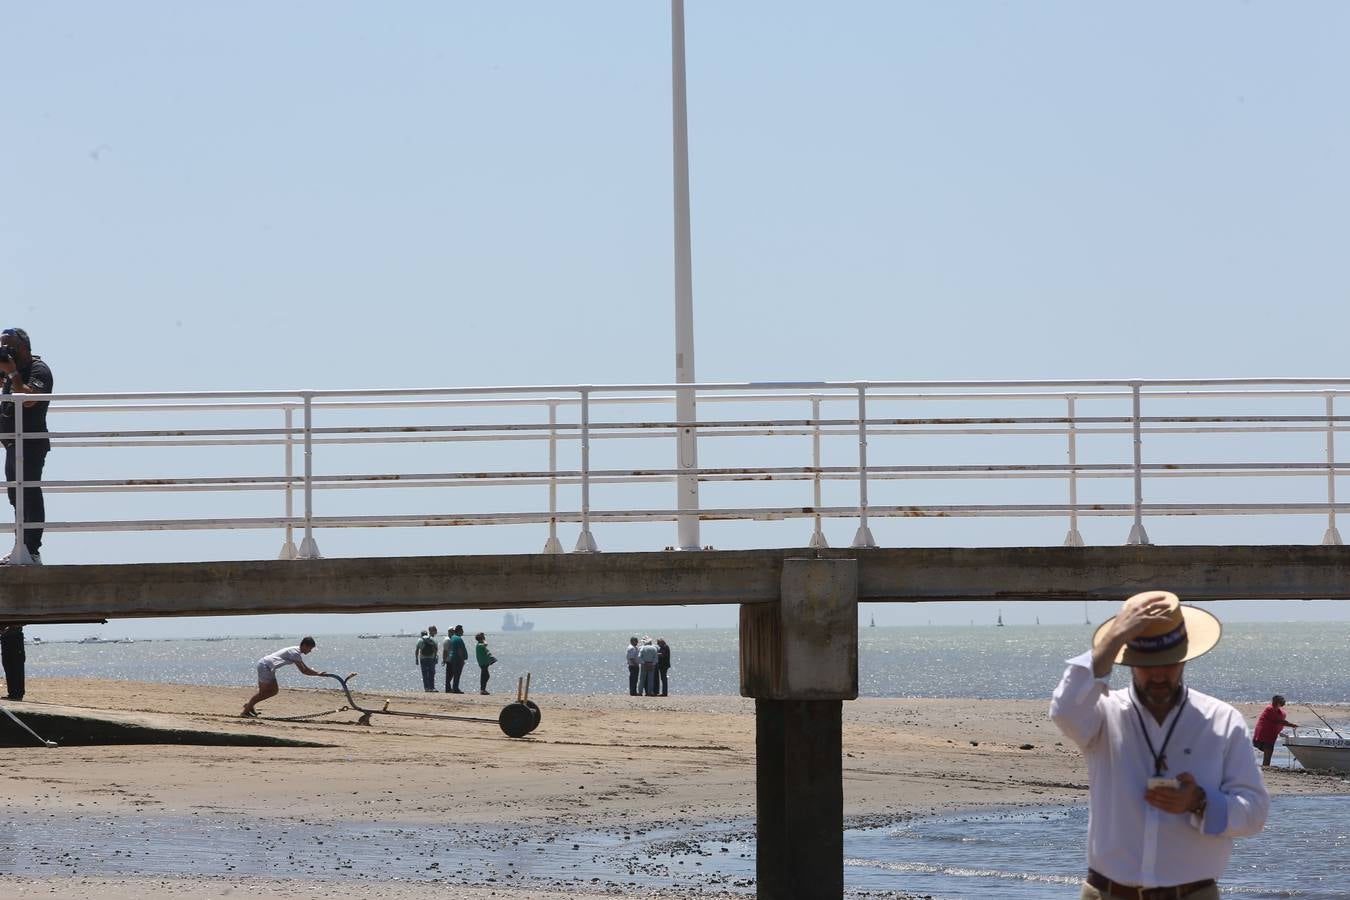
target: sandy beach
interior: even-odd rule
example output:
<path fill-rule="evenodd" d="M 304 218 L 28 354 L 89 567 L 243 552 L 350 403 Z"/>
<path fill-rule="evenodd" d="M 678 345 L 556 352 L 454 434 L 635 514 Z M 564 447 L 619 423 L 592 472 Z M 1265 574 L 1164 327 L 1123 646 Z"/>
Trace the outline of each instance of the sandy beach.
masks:
<path fill-rule="evenodd" d="M 367 728 L 349 711 L 309 721 L 276 721 L 340 707 L 339 692 L 284 686 L 280 696 L 260 706 L 267 719 L 247 721 L 236 718 L 247 690 L 77 679 L 44 679 L 30 686 L 30 700 L 12 706 L 19 713 L 55 705 L 125 712 L 163 727 L 231 730 L 298 738 L 323 744 L 319 747 L 258 747 L 137 745 L 10 749 L 0 763 L 9 817 L 108 815 L 239 816 L 282 830 L 310 823 L 456 824 L 466 831 L 511 829 L 523 834 L 562 826 L 642 831 L 656 823 L 700 825 L 754 819 L 754 701 L 733 697 L 534 696 L 544 715 L 539 729 L 524 739 L 508 740 L 494 724 L 377 716 Z M 1046 719 L 1046 701 L 862 700 L 845 703 L 845 810 L 851 824 L 974 808 L 1085 802 L 1086 774 L 1079 752 Z M 69 873 L 22 880 L 25 895 L 52 897 L 158 898 L 179 895 L 190 882 L 197 897 L 327 896 L 400 898 L 424 895 L 427 886 L 406 881 L 356 882 L 306 873 L 294 880 L 280 859 L 272 877 L 103 877 L 81 872 L 77 861 Z M 357 694 L 363 705 L 414 711 L 496 716 L 508 695 Z M 1271 768 L 1267 777 L 1272 793 L 1350 793 L 1350 784 L 1339 778 Z M 459 896 L 523 898 L 613 896 L 610 889 L 587 895 L 574 889 L 457 884 Z M 690 896 L 689 891 L 672 884 L 669 896 Z M 1260 707 L 1242 706 L 1250 722 Z"/>

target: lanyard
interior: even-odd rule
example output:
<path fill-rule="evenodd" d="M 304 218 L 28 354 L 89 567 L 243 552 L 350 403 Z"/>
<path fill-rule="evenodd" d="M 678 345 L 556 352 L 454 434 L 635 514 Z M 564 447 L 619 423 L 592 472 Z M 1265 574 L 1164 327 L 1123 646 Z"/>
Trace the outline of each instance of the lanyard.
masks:
<path fill-rule="evenodd" d="M 1166 748 L 1179 721 L 1185 706 L 1188 693 L 1188 689 L 1183 689 L 1182 697 L 1177 709 L 1177 714 L 1165 735 L 1160 748 L 1155 751 L 1139 709 L 1131 697 L 1131 704 L 1139 723 L 1144 738 L 1150 754 L 1153 758 L 1155 766 L 1153 775 L 1161 777 L 1166 767 Z"/>

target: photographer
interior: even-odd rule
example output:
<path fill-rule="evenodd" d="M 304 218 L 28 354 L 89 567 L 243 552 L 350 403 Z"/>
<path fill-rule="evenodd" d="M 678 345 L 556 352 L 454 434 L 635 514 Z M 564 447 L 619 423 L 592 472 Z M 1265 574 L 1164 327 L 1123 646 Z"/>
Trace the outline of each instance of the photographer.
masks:
<path fill-rule="evenodd" d="M 52 374 L 46 362 L 31 353 L 31 342 L 27 333 L 22 328 L 9 328 L 0 332 L 0 371 L 4 377 L 2 395 L 51 394 L 53 386 Z M 23 449 L 24 513 L 24 544 L 34 564 L 41 564 L 40 551 L 43 529 L 28 526 L 45 522 L 45 509 L 41 487 L 27 487 L 27 483 L 41 480 L 50 441 L 45 437 L 32 439 L 25 437 Z M 27 400 L 22 402 L 23 410 L 22 426 L 24 434 L 48 432 L 46 417 L 49 401 Z M 15 403 L 0 403 L 0 433 L 14 434 L 15 426 Z M 12 437 L 4 439 L 6 480 L 16 481 L 16 451 Z M 15 504 L 15 487 L 9 487 L 8 492 L 11 505 Z M 9 564 L 11 559 L 7 555 L 0 564 Z"/>

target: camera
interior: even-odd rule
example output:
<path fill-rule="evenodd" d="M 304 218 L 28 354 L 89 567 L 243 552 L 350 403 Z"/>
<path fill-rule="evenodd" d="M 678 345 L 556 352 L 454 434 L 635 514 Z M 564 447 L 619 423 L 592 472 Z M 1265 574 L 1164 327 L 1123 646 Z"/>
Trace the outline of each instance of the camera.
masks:
<path fill-rule="evenodd" d="M 0 361 L 9 362 L 15 362 L 16 360 L 13 348 L 6 346 L 0 345 Z"/>

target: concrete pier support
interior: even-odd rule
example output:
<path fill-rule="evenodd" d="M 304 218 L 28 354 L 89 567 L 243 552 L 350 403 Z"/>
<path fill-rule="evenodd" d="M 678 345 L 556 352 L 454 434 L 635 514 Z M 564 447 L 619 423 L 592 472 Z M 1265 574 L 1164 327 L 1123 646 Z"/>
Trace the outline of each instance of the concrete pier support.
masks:
<path fill-rule="evenodd" d="M 762 900 L 788 900 L 792 898 L 840 898 L 843 894 L 842 700 L 808 701 L 756 699 L 757 809 L 757 899 Z"/>
<path fill-rule="evenodd" d="M 756 700 L 757 804 L 757 897 L 761 900 L 843 897 L 842 701 L 857 697 L 858 583 L 855 559 L 788 559 L 783 562 L 780 603 L 744 604 L 741 608 L 741 693 Z"/>

